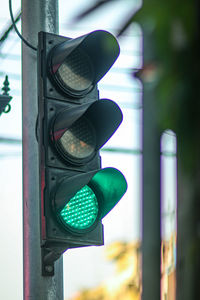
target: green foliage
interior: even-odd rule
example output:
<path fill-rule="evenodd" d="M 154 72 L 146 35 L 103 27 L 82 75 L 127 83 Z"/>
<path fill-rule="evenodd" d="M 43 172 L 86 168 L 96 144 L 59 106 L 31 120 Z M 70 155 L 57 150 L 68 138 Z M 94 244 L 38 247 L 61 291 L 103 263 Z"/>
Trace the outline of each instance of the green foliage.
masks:
<path fill-rule="evenodd" d="M 199 137 L 200 125 L 199 119 L 200 105 L 200 94 L 199 73 L 200 67 L 198 25 L 198 16 L 199 7 L 197 7 L 197 2 L 184 0 L 185 1 L 170 0 L 166 1 L 146 0 L 140 10 L 135 16 L 134 21 L 137 21 L 142 27 L 144 34 L 144 64 L 154 64 L 157 73 L 155 90 L 156 94 L 155 100 L 158 107 L 160 128 L 163 130 L 167 128 L 174 130 L 177 135 L 179 151 L 182 164 L 188 172 L 195 171 L 200 150 L 200 141 Z"/>

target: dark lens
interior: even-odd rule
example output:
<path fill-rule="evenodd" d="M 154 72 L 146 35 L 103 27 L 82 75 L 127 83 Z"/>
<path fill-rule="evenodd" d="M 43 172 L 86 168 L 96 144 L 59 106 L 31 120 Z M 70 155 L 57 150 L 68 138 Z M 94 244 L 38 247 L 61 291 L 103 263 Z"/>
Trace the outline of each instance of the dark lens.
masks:
<path fill-rule="evenodd" d="M 92 65 L 89 58 L 84 52 L 79 49 L 75 49 L 65 60 L 58 69 L 56 75 L 61 83 L 63 84 L 66 89 L 68 89 L 80 92 L 85 90 L 89 88 L 92 84 L 94 75 Z"/>
<path fill-rule="evenodd" d="M 60 143 L 65 155 L 68 155 L 76 159 L 81 159 L 89 157 L 95 150 L 96 145 L 96 141 L 95 132 L 92 125 L 87 119 L 82 117 L 82 118 L 78 120 L 67 130 L 65 132 L 60 139 L 59 142 Z"/>

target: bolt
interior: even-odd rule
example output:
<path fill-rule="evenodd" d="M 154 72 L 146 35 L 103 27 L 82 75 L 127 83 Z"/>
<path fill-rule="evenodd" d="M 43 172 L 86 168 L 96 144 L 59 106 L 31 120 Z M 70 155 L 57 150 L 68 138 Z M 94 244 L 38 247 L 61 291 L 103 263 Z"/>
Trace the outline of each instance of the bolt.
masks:
<path fill-rule="evenodd" d="M 53 266 L 49 265 L 46 265 L 45 267 L 45 271 L 49 273 L 51 273 L 53 270 Z"/>

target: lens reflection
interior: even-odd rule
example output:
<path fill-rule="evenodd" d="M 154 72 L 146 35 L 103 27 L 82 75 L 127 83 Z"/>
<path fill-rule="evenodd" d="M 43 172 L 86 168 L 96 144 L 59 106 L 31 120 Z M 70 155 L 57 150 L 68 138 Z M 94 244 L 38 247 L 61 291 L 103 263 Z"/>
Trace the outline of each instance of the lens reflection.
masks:
<path fill-rule="evenodd" d="M 58 70 L 56 75 L 58 76 L 59 80 L 65 87 L 75 91 L 83 91 L 89 88 L 92 84 L 94 75 L 92 65 L 89 58 L 84 52 L 80 51 L 80 49 L 75 49 L 66 59 L 61 65 Z"/>
<path fill-rule="evenodd" d="M 62 136 L 59 141 L 65 154 L 70 156 L 74 158 L 81 159 L 86 158 L 92 154 L 94 152 L 96 143 L 95 132 L 92 125 L 91 124 L 86 118 L 82 117 L 82 118 L 78 120 L 67 130 L 65 132 Z"/>

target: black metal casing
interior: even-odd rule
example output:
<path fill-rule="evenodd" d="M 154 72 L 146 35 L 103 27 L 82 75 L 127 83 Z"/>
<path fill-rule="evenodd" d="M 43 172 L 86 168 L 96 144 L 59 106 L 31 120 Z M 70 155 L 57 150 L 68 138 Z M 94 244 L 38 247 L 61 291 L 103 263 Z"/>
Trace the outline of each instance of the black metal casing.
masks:
<path fill-rule="evenodd" d="M 55 217 L 52 207 L 53 196 L 58 182 L 64 177 L 70 177 L 74 175 L 99 169 L 101 165 L 101 161 L 98 151 L 92 160 L 85 164 L 76 166 L 64 160 L 55 149 L 50 138 L 50 130 L 54 119 L 57 114 L 65 108 L 78 107 L 82 104 L 96 102 L 99 98 L 99 94 L 96 86 L 87 96 L 80 98 L 73 98 L 63 93 L 55 84 L 48 73 L 48 57 L 50 50 L 58 44 L 71 39 L 50 33 L 40 32 L 38 42 L 38 109 L 37 134 L 39 149 L 39 177 L 40 183 L 41 223 L 41 246 L 43 250 L 43 256 L 44 264 L 48 264 L 52 265 L 55 260 L 68 248 L 79 247 L 93 245 L 103 245 L 103 226 L 101 222 L 90 232 L 83 235 L 74 234 L 64 230 Z M 44 269 L 43 270 L 44 275 L 53 275 L 53 271 L 49 274 L 45 274 Z"/>

